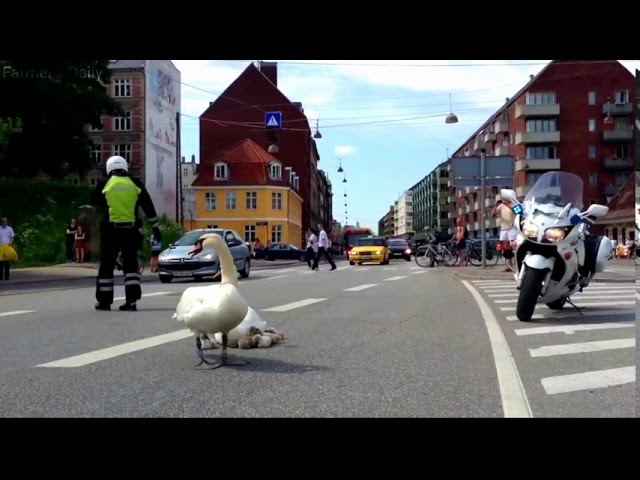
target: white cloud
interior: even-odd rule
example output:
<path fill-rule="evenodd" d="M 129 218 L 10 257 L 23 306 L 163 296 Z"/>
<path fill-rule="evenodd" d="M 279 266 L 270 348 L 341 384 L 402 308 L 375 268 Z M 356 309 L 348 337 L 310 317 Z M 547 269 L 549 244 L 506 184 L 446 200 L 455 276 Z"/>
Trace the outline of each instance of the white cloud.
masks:
<path fill-rule="evenodd" d="M 356 147 L 348 145 L 338 145 L 333 148 L 337 156 L 338 155 L 344 156 L 352 154 L 356 151 Z"/>

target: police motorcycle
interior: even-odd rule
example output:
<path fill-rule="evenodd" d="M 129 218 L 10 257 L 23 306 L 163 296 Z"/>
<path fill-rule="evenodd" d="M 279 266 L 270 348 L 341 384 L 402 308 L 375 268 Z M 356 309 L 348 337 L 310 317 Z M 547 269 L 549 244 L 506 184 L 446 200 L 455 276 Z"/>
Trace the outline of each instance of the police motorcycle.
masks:
<path fill-rule="evenodd" d="M 521 322 L 531 321 L 537 304 L 543 303 L 553 310 L 561 310 L 568 301 L 580 314 L 582 309 L 571 302 L 570 297 L 586 288 L 595 275 L 602 272 L 612 256 L 612 243 L 609 237 L 590 235 L 589 226 L 598 218 L 605 216 L 609 210 L 605 205 L 592 204 L 583 212 L 583 182 L 577 175 L 566 172 L 555 171 L 543 174 L 534 185 L 520 204 L 515 191 L 508 189 L 501 189 L 501 197 L 512 204 L 512 210 L 516 215 L 515 224 L 519 231 L 515 251 L 517 269 L 514 275 L 519 293 L 516 309 L 516 316 Z"/>

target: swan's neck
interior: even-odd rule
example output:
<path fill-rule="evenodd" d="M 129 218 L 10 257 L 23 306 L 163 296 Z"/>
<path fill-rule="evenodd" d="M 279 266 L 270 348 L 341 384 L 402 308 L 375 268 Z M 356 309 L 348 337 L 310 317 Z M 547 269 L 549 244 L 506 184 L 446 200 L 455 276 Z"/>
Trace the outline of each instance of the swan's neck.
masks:
<path fill-rule="evenodd" d="M 229 252 L 225 249 L 221 251 L 218 248 L 219 252 L 219 258 L 221 269 L 221 284 L 230 284 L 237 285 L 237 271 L 232 257 Z"/>

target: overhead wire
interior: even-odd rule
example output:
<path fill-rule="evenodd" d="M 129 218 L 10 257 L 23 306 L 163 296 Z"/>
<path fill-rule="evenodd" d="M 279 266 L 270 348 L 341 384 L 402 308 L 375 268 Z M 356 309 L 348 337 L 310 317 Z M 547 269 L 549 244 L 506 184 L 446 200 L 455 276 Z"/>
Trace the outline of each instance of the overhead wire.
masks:
<path fill-rule="evenodd" d="M 390 67 L 421 68 L 450 68 L 487 67 L 502 67 L 535 66 L 546 65 L 550 62 L 532 62 L 506 63 L 468 63 L 442 64 L 410 63 L 365 63 L 361 62 L 355 63 L 339 62 L 293 61 L 284 60 L 286 61 L 276 61 L 280 65 L 301 65 L 324 66 L 342 66 L 365 67 Z M 565 65 L 588 64 L 605 64 L 618 62 L 618 60 L 587 60 L 583 61 L 571 61 L 561 62 Z M 254 62 L 254 60 L 225 60 L 233 62 Z"/>

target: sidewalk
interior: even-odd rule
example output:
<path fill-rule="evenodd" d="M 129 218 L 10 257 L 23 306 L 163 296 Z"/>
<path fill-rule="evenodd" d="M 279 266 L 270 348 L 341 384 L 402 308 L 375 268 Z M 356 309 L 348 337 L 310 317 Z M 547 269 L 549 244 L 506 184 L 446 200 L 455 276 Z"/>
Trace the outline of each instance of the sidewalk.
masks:
<path fill-rule="evenodd" d="M 514 280 L 513 272 L 504 272 L 507 268 L 501 261 L 495 266 L 486 268 L 469 266 L 463 267 L 443 267 L 449 269 L 457 276 L 463 279 L 474 280 L 506 280 L 504 281 Z M 614 281 L 621 278 L 626 279 L 630 278 L 636 267 L 634 260 L 626 259 L 614 259 L 609 262 L 608 268 L 615 268 L 628 271 L 629 275 L 620 274 L 618 275 L 614 272 L 603 272 L 596 277 L 594 281 Z"/>
<path fill-rule="evenodd" d="M 72 263 L 52 266 L 17 269 L 11 269 L 11 280 L 0 282 L 0 289 L 4 286 L 24 284 L 45 283 L 96 278 L 98 267 L 98 263 L 89 263 L 81 264 Z M 251 267 L 252 270 L 264 270 L 288 267 L 303 264 L 303 262 L 295 261 L 269 261 L 253 260 Z M 143 282 L 157 280 L 157 274 L 150 272 L 147 265 L 142 277 Z"/>

